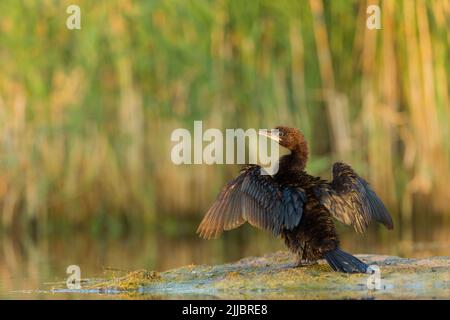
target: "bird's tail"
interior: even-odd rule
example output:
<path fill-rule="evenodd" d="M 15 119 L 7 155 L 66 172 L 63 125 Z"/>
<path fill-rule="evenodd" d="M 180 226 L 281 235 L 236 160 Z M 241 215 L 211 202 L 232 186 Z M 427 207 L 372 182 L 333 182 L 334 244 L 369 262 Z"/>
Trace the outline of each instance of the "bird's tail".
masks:
<path fill-rule="evenodd" d="M 337 248 L 337 249 L 325 253 L 325 258 L 328 263 L 332 268 L 333 270 L 342 272 L 347 273 L 366 273 L 369 266 L 365 264 L 365 263 L 348 253 L 341 250 L 341 249 Z"/>

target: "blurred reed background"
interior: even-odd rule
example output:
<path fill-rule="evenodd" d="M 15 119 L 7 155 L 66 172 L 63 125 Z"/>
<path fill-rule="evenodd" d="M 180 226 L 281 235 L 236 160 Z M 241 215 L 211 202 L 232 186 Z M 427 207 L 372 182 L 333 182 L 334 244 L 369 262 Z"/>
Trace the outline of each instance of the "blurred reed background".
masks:
<path fill-rule="evenodd" d="M 204 120 L 204 127 L 231 128 L 267 128 L 283 124 L 301 128 L 309 140 L 312 152 L 308 171 L 328 178 L 332 161 L 341 160 L 351 163 L 357 171 L 368 179 L 402 224 L 412 223 L 415 214 L 424 220 L 433 214 L 450 220 L 448 181 L 450 177 L 450 75 L 450 4 L 449 0 L 359 1 L 275 1 L 269 0 L 235 1 L 178 0 L 162 1 L 34 1 L 2 0 L 0 7 L 0 224 L 3 229 L 19 230 L 31 226 L 41 231 L 64 230 L 89 227 L 94 232 L 119 232 L 182 216 L 195 222 L 199 220 L 224 183 L 237 172 L 238 166 L 176 166 L 170 161 L 171 131 L 182 126 L 192 130 L 194 120 Z M 379 4 L 382 11 L 382 30 L 366 29 L 366 9 L 369 4 Z M 80 4 L 82 29 L 70 31 L 65 26 L 69 4 Z M 169 223 L 169 230 L 181 228 Z"/>

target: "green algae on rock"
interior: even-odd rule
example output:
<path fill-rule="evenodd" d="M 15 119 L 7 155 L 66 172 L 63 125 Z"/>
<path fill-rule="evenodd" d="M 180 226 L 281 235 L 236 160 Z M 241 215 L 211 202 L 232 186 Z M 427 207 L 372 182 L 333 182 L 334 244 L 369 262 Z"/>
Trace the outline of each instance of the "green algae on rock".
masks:
<path fill-rule="evenodd" d="M 372 289 L 368 283 L 374 275 L 366 274 L 347 274 L 335 272 L 323 261 L 309 267 L 292 268 L 295 258 L 287 252 L 278 252 L 260 257 L 248 257 L 234 263 L 213 266 L 191 265 L 158 273 L 153 271 L 142 270 L 129 273 L 123 276 L 106 279 L 88 280 L 79 292 L 119 293 L 128 295 L 132 298 L 212 298 L 243 299 L 380 299 L 450 298 L 450 257 L 436 257 L 424 259 L 408 259 L 391 256 L 369 255 L 358 255 L 358 258 L 371 265 L 375 264 L 380 268 L 379 289 Z"/>

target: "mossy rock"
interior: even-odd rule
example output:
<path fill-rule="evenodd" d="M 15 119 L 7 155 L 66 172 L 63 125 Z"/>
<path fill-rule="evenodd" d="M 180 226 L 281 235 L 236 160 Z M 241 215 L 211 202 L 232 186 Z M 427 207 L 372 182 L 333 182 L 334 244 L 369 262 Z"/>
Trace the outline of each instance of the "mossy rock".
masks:
<path fill-rule="evenodd" d="M 141 270 L 118 276 L 114 274 L 105 279 L 95 279 L 85 280 L 82 289 L 74 292 L 122 294 L 130 297 L 153 298 L 215 298 L 238 299 L 353 299 L 446 298 L 450 297 L 450 257 L 436 257 L 424 259 L 409 259 L 390 256 L 368 255 L 357 255 L 357 257 L 369 264 L 378 266 L 380 270 L 379 287 L 372 281 L 378 275 L 360 274 L 346 274 L 335 272 L 323 261 L 313 266 L 293 268 L 294 257 L 286 252 L 278 252 L 260 257 L 249 257 L 234 263 L 212 266 L 187 266 L 162 272 Z M 52 292 L 69 290 L 54 288 Z"/>

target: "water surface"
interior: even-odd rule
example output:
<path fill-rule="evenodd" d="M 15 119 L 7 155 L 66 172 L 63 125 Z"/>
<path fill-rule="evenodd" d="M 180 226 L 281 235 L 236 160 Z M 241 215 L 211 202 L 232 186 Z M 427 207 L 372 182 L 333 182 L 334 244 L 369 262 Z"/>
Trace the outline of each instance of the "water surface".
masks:
<path fill-rule="evenodd" d="M 66 267 L 74 264 L 80 266 L 82 278 L 103 277 L 105 269 L 129 270 L 148 269 L 160 271 L 192 264 L 217 264 L 235 261 L 243 257 L 260 255 L 284 249 L 282 240 L 273 238 L 270 234 L 247 226 L 225 233 L 221 239 L 207 241 L 195 237 L 195 224 L 181 232 L 151 231 L 115 237 L 106 237 L 94 236 L 80 231 L 57 236 L 4 235 L 0 236 L 0 299 L 40 299 L 121 298 L 117 296 L 65 293 L 52 294 L 47 291 L 54 282 L 66 281 Z M 397 227 L 392 233 L 372 225 L 365 235 L 356 234 L 351 228 L 339 227 L 343 247 L 351 253 L 392 255 L 417 258 L 436 256 L 450 256 L 450 224 L 429 221 L 425 223 L 415 223 L 413 228 Z"/>

